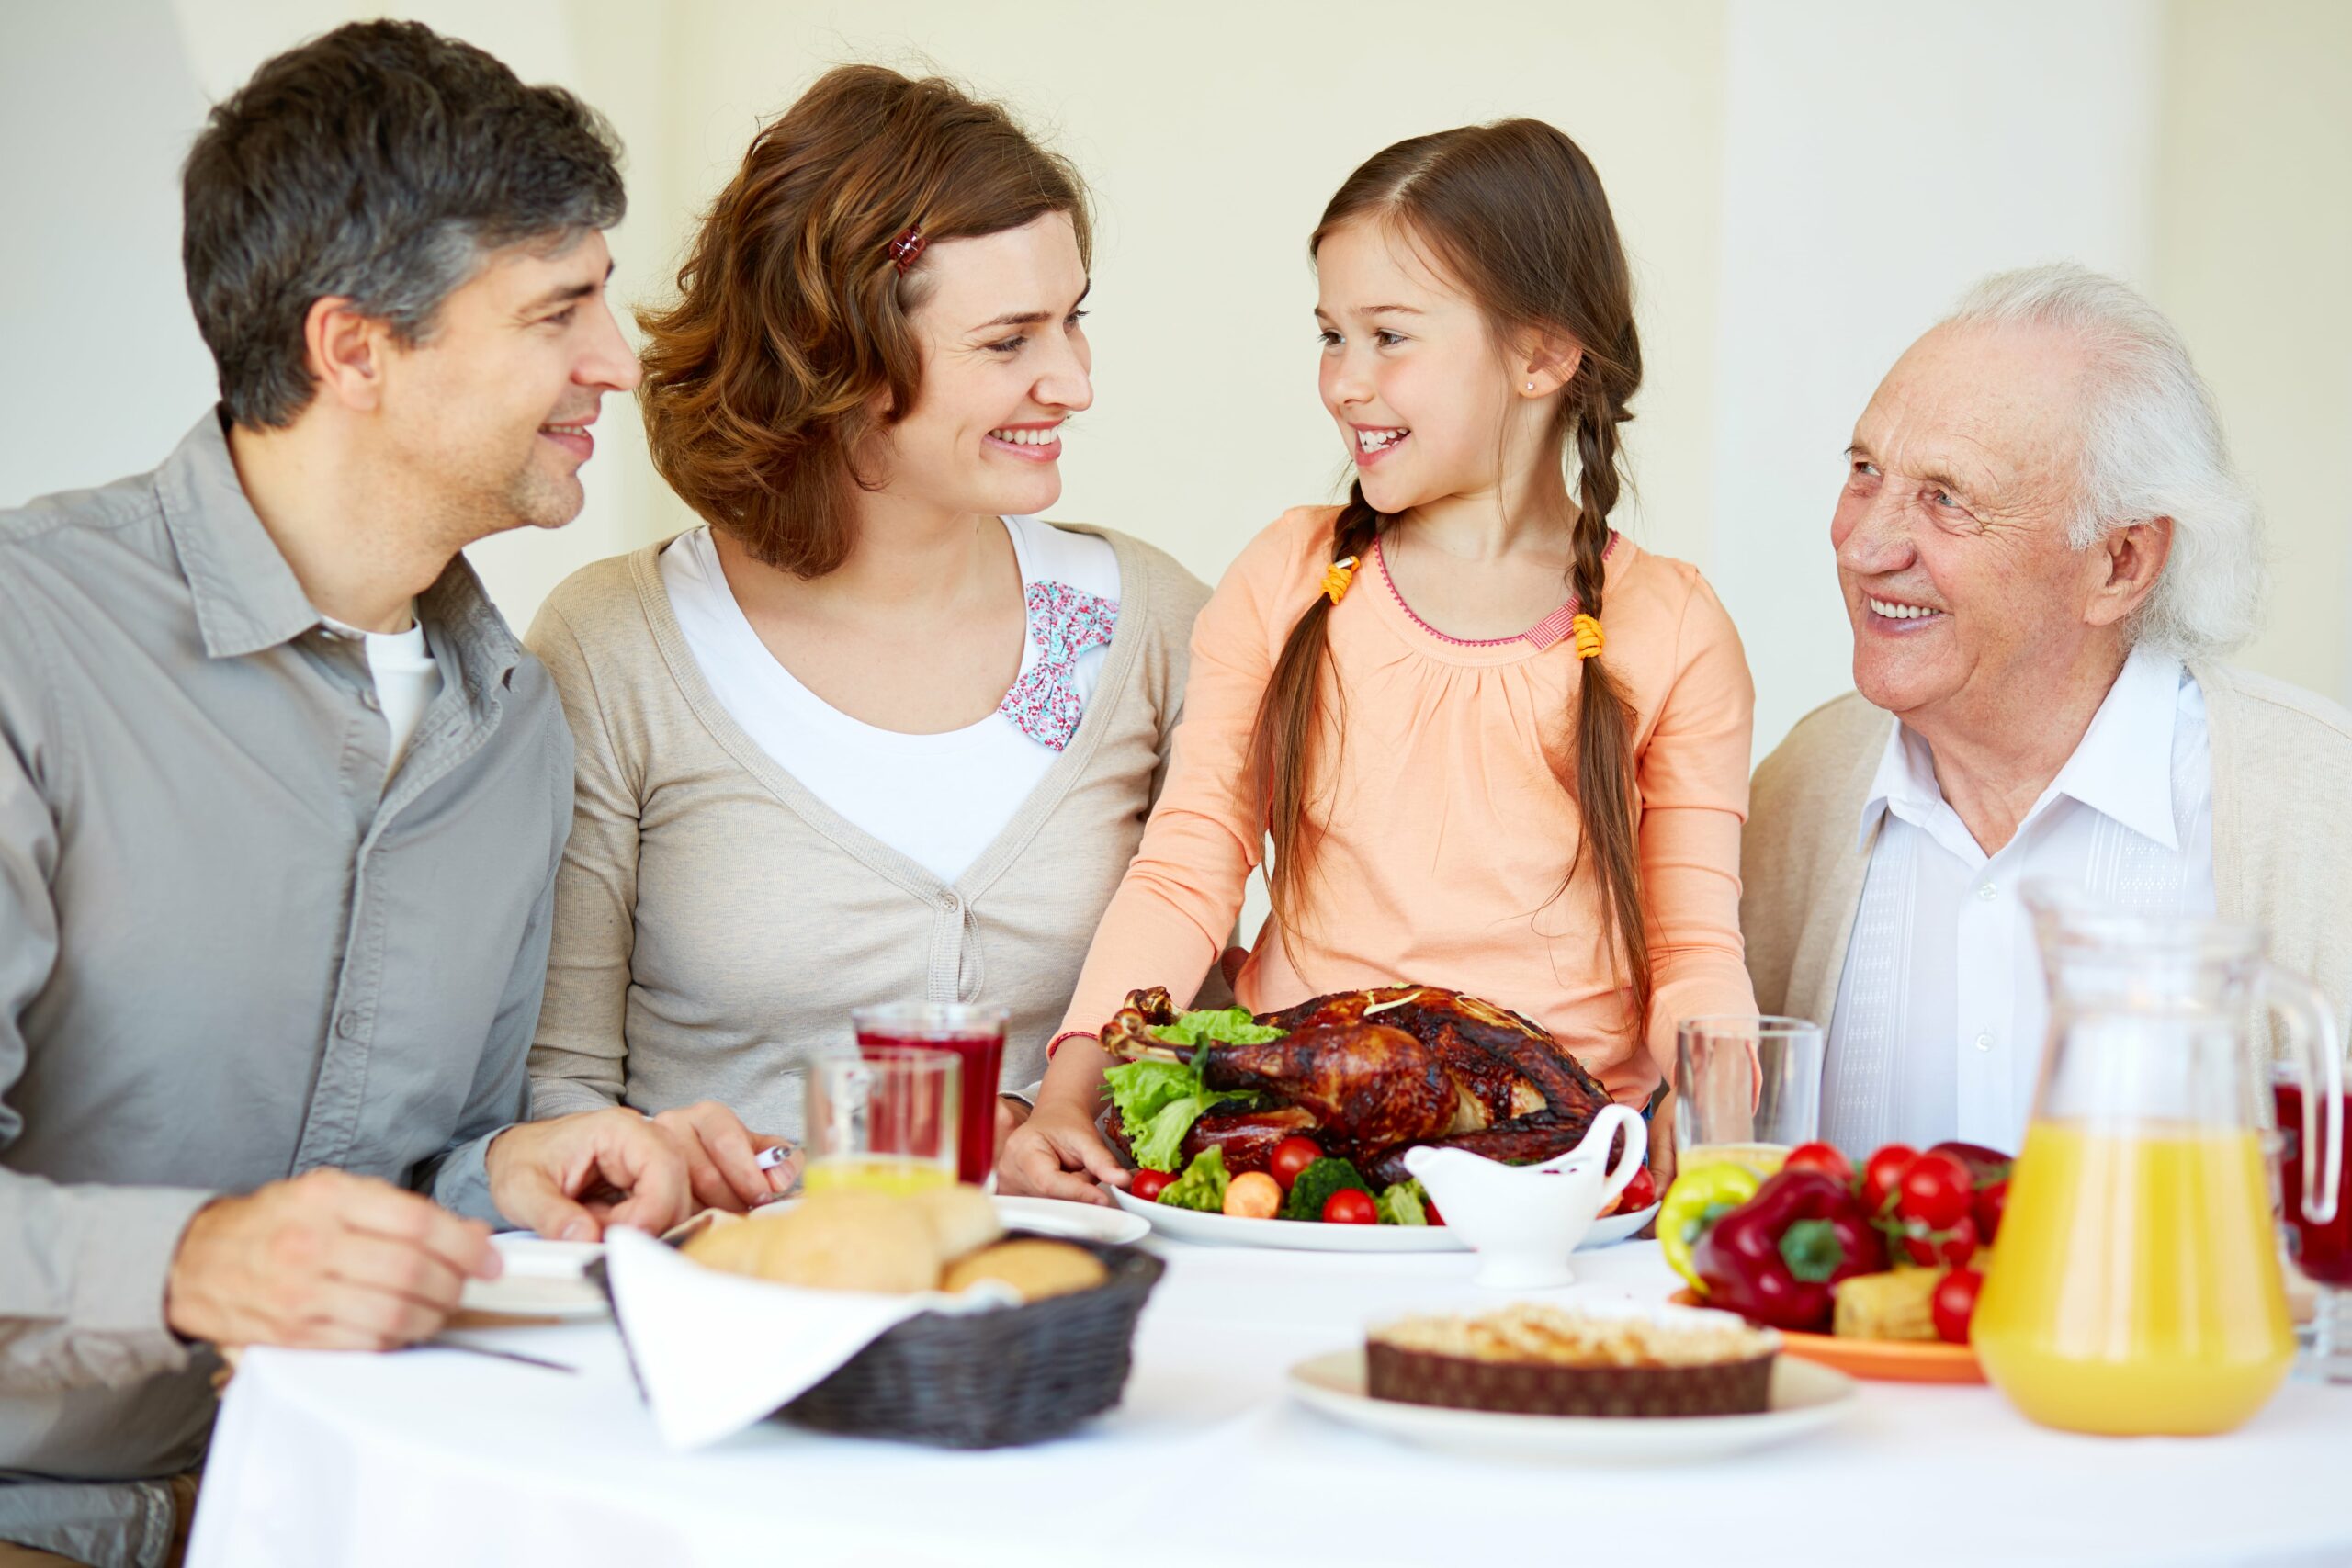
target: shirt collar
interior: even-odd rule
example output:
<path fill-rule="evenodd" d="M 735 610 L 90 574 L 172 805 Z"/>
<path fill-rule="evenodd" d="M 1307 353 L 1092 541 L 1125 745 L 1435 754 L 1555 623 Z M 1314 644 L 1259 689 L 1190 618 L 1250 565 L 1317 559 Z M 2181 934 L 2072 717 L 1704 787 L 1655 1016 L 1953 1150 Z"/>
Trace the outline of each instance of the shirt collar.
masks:
<path fill-rule="evenodd" d="M 238 657 L 285 643 L 325 623 L 255 513 L 235 470 L 218 407 L 200 419 L 155 474 L 157 492 L 190 592 L 209 657 Z M 459 554 L 417 601 L 417 616 L 437 658 L 446 647 L 456 653 L 461 682 L 470 697 L 481 699 L 492 685 L 503 685 L 521 660 L 523 650 L 463 556 Z"/>
<path fill-rule="evenodd" d="M 322 620 L 247 499 L 231 457 L 221 416 L 217 407 L 202 417 L 156 472 L 156 491 L 189 590 L 208 655 L 215 659 L 242 656 L 286 642 L 320 625 Z"/>
<path fill-rule="evenodd" d="M 2172 791 L 2173 745 L 2183 666 L 2178 657 L 2135 646 L 2075 750 L 2026 818 L 2030 822 L 2060 795 L 2072 798 L 2172 851 L 2179 849 Z M 1915 822 L 1928 822 L 1944 805 L 1928 743 L 1898 720 L 1893 724 L 1860 814 L 1855 844 L 1864 852 L 1884 815 L 1891 809 Z"/>

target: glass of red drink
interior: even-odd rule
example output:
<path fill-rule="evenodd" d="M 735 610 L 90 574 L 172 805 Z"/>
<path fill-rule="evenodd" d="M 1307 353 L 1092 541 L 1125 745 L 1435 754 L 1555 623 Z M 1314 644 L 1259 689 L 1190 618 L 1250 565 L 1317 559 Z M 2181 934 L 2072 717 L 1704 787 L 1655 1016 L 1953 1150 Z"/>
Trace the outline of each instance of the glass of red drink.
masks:
<path fill-rule="evenodd" d="M 995 1121 L 1008 1011 L 1004 1008 L 962 1004 L 899 1003 L 853 1010 L 853 1022 L 860 1052 L 910 1048 L 951 1052 L 960 1058 L 962 1085 L 957 1173 L 960 1182 L 984 1185 L 992 1173 L 995 1155 Z"/>
<path fill-rule="evenodd" d="M 2306 1158 L 2312 1152 L 2305 1137 L 2306 1090 L 2283 1068 L 2275 1071 L 2273 1082 L 2278 1130 L 2281 1145 L 2280 1197 L 2287 1251 L 2298 1268 L 2317 1288 L 2317 1308 L 2298 1369 L 2307 1378 L 2332 1382 L 2352 1382 L 2352 1157 L 2339 1161 L 2333 1215 L 2316 1217 L 2306 1203 Z M 2343 1097 L 2343 1117 L 2347 1132 L 2352 1132 L 2352 1093 Z"/>

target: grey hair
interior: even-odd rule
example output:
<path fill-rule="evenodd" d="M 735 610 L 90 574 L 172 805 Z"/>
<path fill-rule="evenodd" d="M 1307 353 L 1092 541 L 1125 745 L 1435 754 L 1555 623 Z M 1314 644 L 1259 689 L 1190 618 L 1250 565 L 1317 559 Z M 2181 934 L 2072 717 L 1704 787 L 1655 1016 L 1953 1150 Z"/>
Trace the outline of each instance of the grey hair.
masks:
<path fill-rule="evenodd" d="M 2241 644 L 2254 632 L 2267 583 L 2261 520 L 2252 492 L 2232 464 L 2213 397 L 2171 322 L 2127 284 L 2072 263 L 2053 263 L 1996 275 L 1973 287 L 1946 319 L 1946 325 L 2041 325 L 2077 334 L 2087 343 L 2092 361 L 2076 513 L 2068 528 L 2072 547 L 2086 550 L 2112 529 L 2160 517 L 2173 522 L 2169 554 L 2158 581 L 2130 627 L 2133 639 L 2187 658 L 2217 655 Z"/>
<path fill-rule="evenodd" d="M 183 262 L 191 307 L 218 368 L 223 409 L 233 423 L 253 428 L 290 425 L 315 395 L 302 336 L 309 310 L 319 298 L 347 297 L 359 313 L 385 322 L 403 347 L 429 340 L 443 301 L 477 273 L 491 252 L 518 243 L 551 252 L 618 221 L 626 209 L 616 139 L 604 118 L 561 88 L 526 85 L 492 55 L 412 21 L 351 23 L 267 61 L 238 92 L 213 107 L 183 167 Z"/>

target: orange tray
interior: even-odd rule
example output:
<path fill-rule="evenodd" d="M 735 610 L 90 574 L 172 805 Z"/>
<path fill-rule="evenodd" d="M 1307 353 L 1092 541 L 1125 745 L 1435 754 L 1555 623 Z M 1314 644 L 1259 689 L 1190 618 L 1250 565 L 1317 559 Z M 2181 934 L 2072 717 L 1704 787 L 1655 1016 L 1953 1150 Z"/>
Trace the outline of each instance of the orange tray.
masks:
<path fill-rule="evenodd" d="M 1862 1339 L 1783 1330 L 1784 1349 L 1792 1356 L 1829 1367 L 1863 1380 L 1926 1383 L 1982 1383 L 1986 1381 L 1972 1346 L 1945 1343 Z M 1702 1307 L 1707 1303 L 1686 1288 L 1670 1298 L 1675 1304 Z"/>

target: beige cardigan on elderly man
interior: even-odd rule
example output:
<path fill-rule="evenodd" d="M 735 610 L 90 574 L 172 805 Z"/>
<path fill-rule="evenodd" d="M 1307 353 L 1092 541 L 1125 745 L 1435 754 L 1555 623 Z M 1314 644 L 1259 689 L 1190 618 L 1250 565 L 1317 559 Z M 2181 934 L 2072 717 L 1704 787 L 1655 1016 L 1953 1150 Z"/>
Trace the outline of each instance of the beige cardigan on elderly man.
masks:
<path fill-rule="evenodd" d="M 2331 999 L 2341 1025 L 2352 993 L 2352 923 L 2345 904 L 2352 884 L 2352 713 L 2307 691 L 2244 671 L 2192 661 L 2188 667 L 2205 697 L 2211 759 L 2215 887 L 2220 918 L 2263 926 L 2276 964 L 2311 977 Z M 1748 965 L 1760 1010 L 1830 1021 L 1872 844 L 1857 845 L 1859 820 L 1894 719 L 1855 693 L 1808 714 L 1756 772 L 1743 850 L 1742 923 Z"/>

